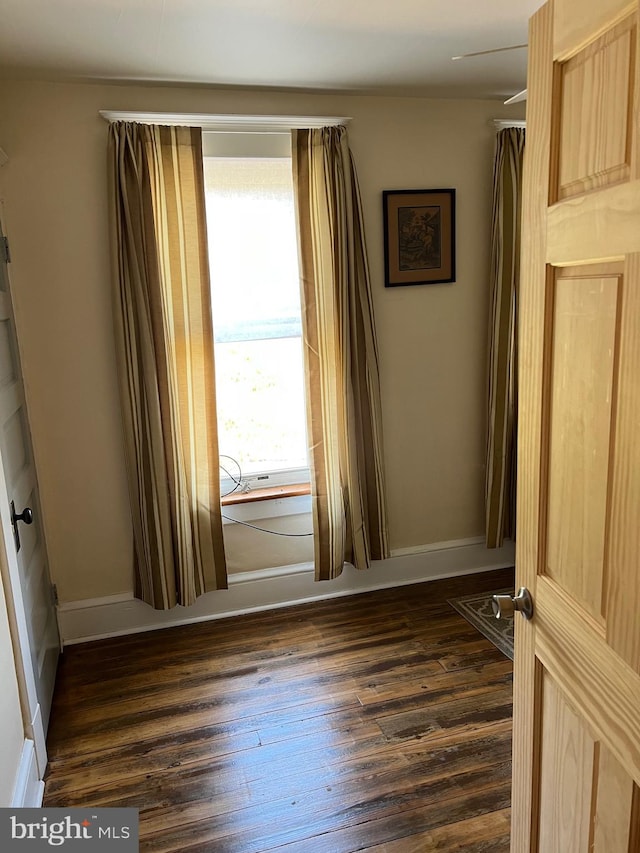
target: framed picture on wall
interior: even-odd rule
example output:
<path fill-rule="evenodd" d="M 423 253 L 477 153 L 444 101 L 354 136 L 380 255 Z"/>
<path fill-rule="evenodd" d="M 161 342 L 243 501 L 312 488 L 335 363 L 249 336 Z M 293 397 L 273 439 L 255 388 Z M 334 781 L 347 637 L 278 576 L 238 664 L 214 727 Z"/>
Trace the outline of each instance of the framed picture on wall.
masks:
<path fill-rule="evenodd" d="M 385 270 L 385 287 L 455 282 L 455 189 L 398 190 L 383 191 Z"/>

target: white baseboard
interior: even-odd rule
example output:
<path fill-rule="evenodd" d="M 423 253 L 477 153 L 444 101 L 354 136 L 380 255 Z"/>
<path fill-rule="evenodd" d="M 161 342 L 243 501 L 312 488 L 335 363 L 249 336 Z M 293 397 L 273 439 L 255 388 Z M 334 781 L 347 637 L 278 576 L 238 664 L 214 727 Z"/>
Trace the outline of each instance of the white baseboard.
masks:
<path fill-rule="evenodd" d="M 30 739 L 25 739 L 23 747 L 14 790 L 11 808 L 39 808 L 42 804 L 44 792 L 44 782 L 39 778 L 34 741 Z"/>
<path fill-rule="evenodd" d="M 386 588 L 497 569 L 514 565 L 515 545 L 510 542 L 498 549 L 487 549 L 479 538 L 440 543 L 394 552 L 390 559 L 375 562 L 369 570 L 358 571 L 348 564 L 339 578 L 326 582 L 314 583 L 312 564 L 306 564 L 233 574 L 229 576 L 229 589 L 205 594 L 192 606 L 175 608 L 169 611 L 159 611 L 130 596 L 123 595 L 59 604 L 59 623 L 64 645 L 220 618 Z"/>

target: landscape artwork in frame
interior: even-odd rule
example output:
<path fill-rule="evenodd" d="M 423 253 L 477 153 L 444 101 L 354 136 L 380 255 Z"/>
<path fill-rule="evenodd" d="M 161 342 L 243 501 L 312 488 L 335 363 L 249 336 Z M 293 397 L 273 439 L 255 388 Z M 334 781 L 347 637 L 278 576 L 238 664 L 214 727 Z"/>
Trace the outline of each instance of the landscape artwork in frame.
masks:
<path fill-rule="evenodd" d="M 455 189 L 434 189 L 430 190 L 393 190 L 383 191 L 385 267 L 385 286 L 389 287 L 455 282 Z"/>

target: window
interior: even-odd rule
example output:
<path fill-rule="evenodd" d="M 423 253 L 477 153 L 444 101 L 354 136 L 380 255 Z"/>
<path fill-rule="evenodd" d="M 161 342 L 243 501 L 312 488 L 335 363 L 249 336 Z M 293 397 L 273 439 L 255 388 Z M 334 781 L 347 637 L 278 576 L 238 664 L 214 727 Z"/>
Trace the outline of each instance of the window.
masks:
<path fill-rule="evenodd" d="M 252 488 L 304 482 L 309 480 L 307 449 L 298 262 L 289 134 L 203 133 L 205 183 L 216 368 L 216 389 L 220 455 L 239 462 L 243 482 Z M 232 491 L 238 472 L 232 461 L 222 458 L 222 494 Z"/>

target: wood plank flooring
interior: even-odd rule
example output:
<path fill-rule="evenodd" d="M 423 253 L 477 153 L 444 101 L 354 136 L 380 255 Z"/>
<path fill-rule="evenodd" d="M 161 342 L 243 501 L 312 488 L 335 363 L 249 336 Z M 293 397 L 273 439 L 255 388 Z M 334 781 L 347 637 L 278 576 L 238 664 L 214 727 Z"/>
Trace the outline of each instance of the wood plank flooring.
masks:
<path fill-rule="evenodd" d="M 50 760 L 45 789 L 45 806 L 134 806 L 140 810 L 141 850 L 156 853 L 349 853 L 360 850 L 378 853 L 449 853 L 507 853 L 509 848 L 512 664 L 446 603 L 447 597 L 512 586 L 513 569 L 421 584 L 66 648 L 61 660 L 48 743 Z"/>

